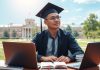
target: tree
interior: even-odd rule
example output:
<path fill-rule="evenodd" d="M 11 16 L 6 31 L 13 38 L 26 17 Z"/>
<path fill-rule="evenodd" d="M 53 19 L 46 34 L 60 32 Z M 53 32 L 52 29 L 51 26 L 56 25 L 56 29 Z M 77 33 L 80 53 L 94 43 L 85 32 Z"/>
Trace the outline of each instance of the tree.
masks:
<path fill-rule="evenodd" d="M 72 25 L 75 25 L 75 23 L 72 23 Z"/>
<path fill-rule="evenodd" d="M 76 31 L 73 31 L 73 35 L 76 39 L 79 35 L 80 34 Z"/>
<path fill-rule="evenodd" d="M 4 31 L 3 36 L 5 38 L 9 38 L 9 34 L 8 31 Z"/>
<path fill-rule="evenodd" d="M 13 30 L 12 35 L 13 38 L 16 38 L 17 34 L 15 30 Z"/>
<path fill-rule="evenodd" d="M 87 19 L 83 22 L 83 28 L 85 36 L 88 38 L 90 37 L 91 38 L 95 38 L 96 37 L 96 33 L 98 33 L 94 31 L 97 31 L 98 23 L 97 18 L 98 18 L 95 14 L 91 13 Z"/>
<path fill-rule="evenodd" d="M 66 31 L 72 33 L 72 29 L 71 29 L 70 25 L 67 25 Z"/>
<path fill-rule="evenodd" d="M 99 38 L 100 36 L 100 20 L 98 23 L 97 30 L 97 34 Z"/>

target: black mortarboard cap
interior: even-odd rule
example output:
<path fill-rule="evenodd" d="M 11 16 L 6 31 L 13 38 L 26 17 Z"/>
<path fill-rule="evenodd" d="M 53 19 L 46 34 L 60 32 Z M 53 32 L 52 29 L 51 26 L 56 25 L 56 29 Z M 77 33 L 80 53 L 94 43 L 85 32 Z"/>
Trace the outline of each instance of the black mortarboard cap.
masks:
<path fill-rule="evenodd" d="M 61 11 L 65 10 L 64 9 L 51 3 L 48 3 L 35 15 L 41 18 L 45 19 L 48 14 L 53 13 L 58 13 L 58 15 Z M 41 21 L 41 33 L 42 31 L 42 19 L 40 19 Z"/>
<path fill-rule="evenodd" d="M 39 11 L 40 12 L 35 15 L 42 18 L 45 18 L 48 14 L 53 13 L 58 13 L 59 14 L 62 10 L 63 12 L 63 8 L 62 8 L 51 3 L 47 3 L 44 8 Z"/>

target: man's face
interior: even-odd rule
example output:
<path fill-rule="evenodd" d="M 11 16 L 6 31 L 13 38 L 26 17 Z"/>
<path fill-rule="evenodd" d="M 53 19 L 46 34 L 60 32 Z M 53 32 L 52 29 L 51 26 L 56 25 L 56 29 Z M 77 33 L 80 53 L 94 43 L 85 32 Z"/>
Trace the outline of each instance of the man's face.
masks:
<path fill-rule="evenodd" d="M 44 21 L 46 25 L 47 25 L 49 29 L 58 29 L 60 26 L 60 17 L 58 13 L 52 13 L 50 14 L 46 17 Z"/>

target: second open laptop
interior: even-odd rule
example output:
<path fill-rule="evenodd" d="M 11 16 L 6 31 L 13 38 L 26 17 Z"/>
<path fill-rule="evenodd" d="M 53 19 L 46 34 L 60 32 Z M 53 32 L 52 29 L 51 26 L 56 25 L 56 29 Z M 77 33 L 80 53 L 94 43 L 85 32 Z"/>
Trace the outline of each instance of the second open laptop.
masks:
<path fill-rule="evenodd" d="M 96 42 L 94 43 L 88 43 L 84 56 L 82 62 L 78 62 L 69 64 L 67 66 L 74 68 L 77 68 L 79 70 L 85 70 L 86 69 L 87 70 L 87 68 L 96 67 L 100 64 L 100 42 Z"/>
<path fill-rule="evenodd" d="M 28 43 L 14 42 L 3 42 L 3 47 L 5 56 L 5 60 L 7 65 L 13 67 L 21 67 L 33 69 L 33 68 L 36 69 L 37 67 L 36 51 L 36 47 L 35 47 L 34 43 Z"/>

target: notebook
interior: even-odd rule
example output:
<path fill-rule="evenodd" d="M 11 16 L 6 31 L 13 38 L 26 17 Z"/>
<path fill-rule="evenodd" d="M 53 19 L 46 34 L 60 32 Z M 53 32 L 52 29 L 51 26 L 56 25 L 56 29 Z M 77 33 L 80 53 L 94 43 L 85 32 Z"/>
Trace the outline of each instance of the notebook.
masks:
<path fill-rule="evenodd" d="M 53 69 L 66 69 L 67 67 L 65 62 L 41 62 L 41 69 L 48 69 L 46 68 Z"/>
<path fill-rule="evenodd" d="M 67 64 L 68 67 L 75 68 L 80 70 L 84 70 L 84 69 L 98 66 L 100 63 L 100 42 L 96 42 L 94 43 L 88 43 L 84 56 L 82 60 L 82 62 L 79 62 Z"/>
<path fill-rule="evenodd" d="M 7 66 L 12 67 L 20 67 L 34 69 L 32 68 L 37 68 L 37 64 L 36 53 L 36 48 L 34 44 L 35 43 L 29 43 L 15 42 L 1 42 L 3 43 L 3 47 L 5 56 L 5 61 Z"/>

